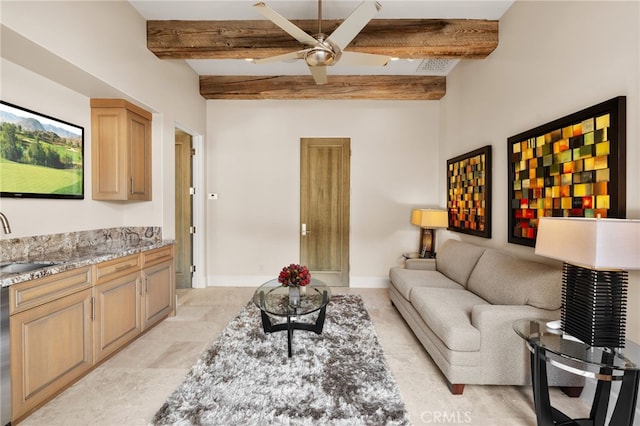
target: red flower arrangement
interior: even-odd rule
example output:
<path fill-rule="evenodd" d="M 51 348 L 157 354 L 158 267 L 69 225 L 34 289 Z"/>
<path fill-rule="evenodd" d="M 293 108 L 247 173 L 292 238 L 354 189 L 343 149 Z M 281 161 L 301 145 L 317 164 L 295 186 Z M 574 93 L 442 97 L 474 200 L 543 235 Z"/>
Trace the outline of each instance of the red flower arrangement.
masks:
<path fill-rule="evenodd" d="M 308 269 L 306 266 L 302 266 L 298 264 L 291 264 L 283 268 L 278 277 L 278 282 L 287 287 L 292 286 L 296 287 L 309 285 L 311 276 Z"/>

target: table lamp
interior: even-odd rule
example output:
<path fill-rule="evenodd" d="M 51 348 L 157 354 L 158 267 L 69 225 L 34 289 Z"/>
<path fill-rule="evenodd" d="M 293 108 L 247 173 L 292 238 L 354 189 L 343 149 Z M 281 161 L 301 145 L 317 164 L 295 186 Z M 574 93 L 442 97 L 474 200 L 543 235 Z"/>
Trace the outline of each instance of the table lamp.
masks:
<path fill-rule="evenodd" d="M 563 331 L 592 346 L 614 348 L 624 348 L 625 341 L 628 271 L 640 269 L 640 220 L 588 218 L 543 217 L 539 220 L 535 250 L 535 254 L 563 261 L 563 280 L 561 321 Z"/>
<path fill-rule="evenodd" d="M 419 258 L 435 258 L 435 228 L 446 228 L 448 225 L 448 213 L 446 210 L 428 209 L 412 209 L 411 224 L 421 227 L 422 231 L 420 237 Z"/>

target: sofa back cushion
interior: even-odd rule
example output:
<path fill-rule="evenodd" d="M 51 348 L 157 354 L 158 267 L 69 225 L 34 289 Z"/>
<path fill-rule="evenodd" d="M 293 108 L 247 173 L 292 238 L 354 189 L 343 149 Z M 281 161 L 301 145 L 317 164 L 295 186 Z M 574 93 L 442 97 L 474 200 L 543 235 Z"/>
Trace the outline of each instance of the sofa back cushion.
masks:
<path fill-rule="evenodd" d="M 528 305 L 543 309 L 554 310 L 559 309 L 561 305 L 562 277 L 562 269 L 515 257 L 495 249 L 487 249 L 480 258 L 469 279 L 468 289 L 492 304 L 505 305 Z"/>
<path fill-rule="evenodd" d="M 437 253 L 436 262 L 436 269 L 449 278 L 466 287 L 470 275 L 478 260 L 484 252 L 485 248 L 460 241 L 449 239 L 440 246 Z"/>

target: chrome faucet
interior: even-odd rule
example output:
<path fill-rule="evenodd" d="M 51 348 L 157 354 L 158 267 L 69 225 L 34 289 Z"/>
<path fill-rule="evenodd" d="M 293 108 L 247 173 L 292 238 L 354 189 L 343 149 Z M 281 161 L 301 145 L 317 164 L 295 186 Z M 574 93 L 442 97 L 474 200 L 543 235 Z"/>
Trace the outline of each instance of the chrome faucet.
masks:
<path fill-rule="evenodd" d="M 5 234 L 10 234 L 11 232 L 11 230 L 8 219 L 6 217 L 1 211 L 0 214 L 0 221 L 2 222 L 2 226 Z"/>

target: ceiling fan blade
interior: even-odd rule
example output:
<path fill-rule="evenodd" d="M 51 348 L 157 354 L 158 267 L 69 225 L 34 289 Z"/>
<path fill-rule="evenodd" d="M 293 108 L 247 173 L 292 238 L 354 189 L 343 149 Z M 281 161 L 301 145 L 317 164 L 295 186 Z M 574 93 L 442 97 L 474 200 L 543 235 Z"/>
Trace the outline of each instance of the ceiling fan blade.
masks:
<path fill-rule="evenodd" d="M 376 0 L 364 0 L 340 25 L 328 38 L 342 50 L 351 42 L 381 8 L 381 6 Z"/>
<path fill-rule="evenodd" d="M 288 53 L 259 59 L 253 59 L 252 62 L 256 64 L 260 64 L 276 62 L 283 61 L 298 59 L 303 59 L 306 52 L 307 52 L 311 49 L 304 49 L 302 50 Z"/>
<path fill-rule="evenodd" d="M 315 81 L 317 85 L 322 85 L 327 83 L 328 82 L 327 75 L 326 66 L 322 66 L 318 65 L 319 66 L 309 66 L 309 70 L 310 70 Z"/>
<path fill-rule="evenodd" d="M 297 26 L 267 6 L 262 1 L 253 5 L 254 9 L 267 18 L 290 35 L 303 44 L 314 46 L 319 42 L 310 35 L 305 32 Z"/>
<path fill-rule="evenodd" d="M 340 65 L 355 66 L 386 66 L 389 62 L 391 58 L 387 56 L 382 55 L 354 52 L 344 51 L 342 54 L 339 61 Z"/>

